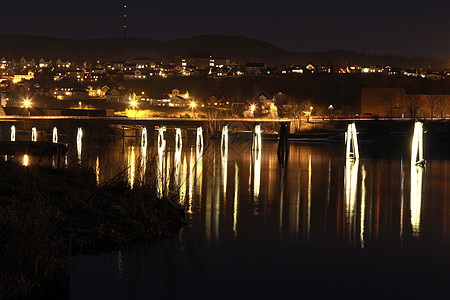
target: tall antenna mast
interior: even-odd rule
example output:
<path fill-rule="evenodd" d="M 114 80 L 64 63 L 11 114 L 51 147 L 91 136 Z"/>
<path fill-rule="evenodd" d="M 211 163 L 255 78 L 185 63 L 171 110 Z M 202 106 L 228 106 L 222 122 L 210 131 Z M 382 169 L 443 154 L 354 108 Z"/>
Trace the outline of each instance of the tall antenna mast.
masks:
<path fill-rule="evenodd" d="M 127 22 L 127 7 L 128 6 L 124 5 L 123 22 L 123 38 L 126 39 L 126 34 L 127 24 L 126 20 Z"/>

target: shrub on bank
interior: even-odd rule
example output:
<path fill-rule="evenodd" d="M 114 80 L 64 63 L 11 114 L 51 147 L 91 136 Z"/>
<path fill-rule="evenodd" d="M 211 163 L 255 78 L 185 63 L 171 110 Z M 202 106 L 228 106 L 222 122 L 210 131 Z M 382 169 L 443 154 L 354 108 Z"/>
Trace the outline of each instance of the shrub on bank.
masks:
<path fill-rule="evenodd" d="M 129 188 L 119 176 L 102 187 L 97 187 L 94 172 L 78 166 L 70 169 L 55 169 L 39 167 L 25 167 L 12 163 L 2 163 L 0 177 L 0 298 L 11 297 L 21 297 L 33 295 L 54 293 L 60 295 L 67 292 L 70 267 L 68 256 L 77 253 L 91 253 L 112 250 L 135 241 L 161 238 L 168 233 L 181 227 L 184 223 L 184 212 L 183 208 L 173 204 L 170 200 L 157 198 L 151 188 L 145 187 Z"/>

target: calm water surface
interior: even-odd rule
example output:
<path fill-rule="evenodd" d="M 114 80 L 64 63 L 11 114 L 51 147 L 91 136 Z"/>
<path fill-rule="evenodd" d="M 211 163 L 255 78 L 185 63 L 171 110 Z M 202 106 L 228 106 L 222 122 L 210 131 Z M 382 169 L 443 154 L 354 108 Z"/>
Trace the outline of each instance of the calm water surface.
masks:
<path fill-rule="evenodd" d="M 169 141 L 164 151 L 156 151 L 156 142 L 142 143 L 139 137 L 131 137 L 104 145 L 85 144 L 73 160 L 89 165 L 96 170 L 100 185 L 128 166 L 127 177 L 131 185 L 143 178 L 143 170 L 157 174 L 157 192 L 170 196 L 186 206 L 188 225 L 162 242 L 137 245 L 100 255 L 73 257 L 69 296 L 74 299 L 164 299 L 181 298 L 196 299 L 333 297 L 338 298 L 446 297 L 450 279 L 450 157 L 448 149 L 440 149 L 429 155 L 426 168 L 410 167 L 410 152 L 395 146 L 361 146 L 359 161 L 352 162 L 344 160 L 344 145 L 291 144 L 288 163 L 284 166 L 278 162 L 276 142 L 263 141 L 261 151 L 252 152 L 250 142 L 231 141 L 227 150 L 220 149 L 220 143 L 205 140 L 204 155 L 199 155 L 194 140 L 183 139 L 182 151 Z"/>

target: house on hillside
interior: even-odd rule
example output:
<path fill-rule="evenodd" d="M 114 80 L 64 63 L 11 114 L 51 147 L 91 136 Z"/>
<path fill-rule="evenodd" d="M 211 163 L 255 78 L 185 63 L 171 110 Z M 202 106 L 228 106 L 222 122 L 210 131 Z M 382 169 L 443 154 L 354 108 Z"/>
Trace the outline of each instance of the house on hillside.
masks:
<path fill-rule="evenodd" d="M 62 61 L 59 57 L 56 62 L 55 67 L 59 69 L 68 69 L 70 67 L 71 63 L 67 61 Z"/>
<path fill-rule="evenodd" d="M 296 74 L 302 74 L 304 73 L 304 69 L 305 69 L 303 66 L 299 65 L 293 65 L 290 70 L 291 73 Z"/>
<path fill-rule="evenodd" d="M 255 103 L 257 107 L 257 111 L 261 113 L 262 114 L 268 114 L 275 104 L 274 99 L 274 97 L 272 97 L 267 93 L 265 91 L 261 91 L 258 95 L 255 100 Z"/>
<path fill-rule="evenodd" d="M 99 86 L 95 88 L 92 86 L 90 85 L 87 87 L 88 91 L 89 97 L 96 98 L 106 98 L 106 94 L 110 88 L 106 85 L 99 87 L 101 86 Z"/>
<path fill-rule="evenodd" d="M 426 74 L 426 78 L 428 79 L 435 80 L 442 80 L 444 78 L 443 74 L 442 74 L 438 72 L 430 72 Z"/>
<path fill-rule="evenodd" d="M 173 89 L 171 94 L 168 94 L 169 98 L 170 101 L 169 106 L 176 107 L 184 107 L 189 105 L 189 104 L 192 100 L 189 95 L 189 92 L 187 91 L 183 94 L 179 92 L 181 91 L 177 89 Z"/>
<path fill-rule="evenodd" d="M 132 66 L 134 70 L 135 69 L 142 69 L 155 68 L 158 64 L 158 60 L 144 57 L 140 58 L 135 58 L 127 61 L 126 64 L 128 66 Z"/>
<path fill-rule="evenodd" d="M 267 65 L 264 63 L 247 63 L 245 66 L 245 74 L 253 76 L 259 76 L 266 73 Z"/>
<path fill-rule="evenodd" d="M 121 86 L 117 87 L 116 87 L 107 91 L 105 95 L 107 103 L 108 102 L 129 102 L 130 96 L 131 95 L 127 92 L 125 87 Z"/>
<path fill-rule="evenodd" d="M 363 66 L 361 69 L 361 73 L 369 74 L 370 73 L 382 73 L 384 70 L 385 69 L 381 66 L 367 65 L 369 66 Z"/>
<path fill-rule="evenodd" d="M 5 58 L 3 56 L 0 60 L 0 69 L 5 69 L 9 67 L 10 65 L 10 61 L 9 61 Z"/>
<path fill-rule="evenodd" d="M 66 77 L 71 79 L 73 80 L 80 81 L 84 81 L 85 74 L 85 70 L 83 69 L 72 69 L 66 71 Z"/>
<path fill-rule="evenodd" d="M 228 107 L 230 106 L 230 102 L 229 101 L 224 99 L 224 98 L 219 99 L 215 96 L 211 96 L 207 102 L 208 107 L 209 106 L 216 107 Z"/>
<path fill-rule="evenodd" d="M 26 80 L 30 80 L 34 79 L 34 72 L 30 70 L 27 71 L 14 73 L 13 83 L 18 83 L 23 81 Z"/>
<path fill-rule="evenodd" d="M 23 57 L 22 57 L 19 62 L 19 68 L 23 69 L 28 68 L 33 68 L 37 65 L 36 64 L 34 59 L 29 60 L 29 61 Z"/>
<path fill-rule="evenodd" d="M 84 100 L 88 99 L 88 92 L 85 87 L 77 86 L 61 86 L 63 87 L 58 87 L 53 89 L 51 93 L 53 97 L 59 100 Z"/>
<path fill-rule="evenodd" d="M 310 64 L 309 64 L 305 66 L 305 70 L 311 73 L 315 73 L 316 71 L 316 67 L 314 65 Z"/>
<path fill-rule="evenodd" d="M 41 68 L 48 68 L 53 66 L 53 64 L 51 60 L 46 60 L 43 58 L 42 57 L 39 61 L 38 67 L 39 66 Z"/>
<path fill-rule="evenodd" d="M 123 78 L 126 80 L 139 80 L 146 79 L 147 77 L 147 75 L 143 72 L 144 71 L 140 69 L 136 69 L 133 71 L 129 71 L 125 72 Z"/>
<path fill-rule="evenodd" d="M 215 66 L 215 60 L 212 55 L 211 55 L 204 53 L 194 53 L 182 58 L 180 64 L 182 68 L 184 68 L 191 67 L 195 69 L 207 69 L 214 68 Z"/>

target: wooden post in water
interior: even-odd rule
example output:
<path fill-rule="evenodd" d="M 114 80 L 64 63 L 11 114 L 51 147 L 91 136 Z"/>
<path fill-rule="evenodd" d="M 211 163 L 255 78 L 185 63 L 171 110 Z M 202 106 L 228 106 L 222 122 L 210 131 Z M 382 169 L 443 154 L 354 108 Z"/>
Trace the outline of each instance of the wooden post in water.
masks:
<path fill-rule="evenodd" d="M 175 128 L 175 147 L 176 151 L 180 151 L 181 153 L 182 145 L 182 136 L 181 129 L 179 128 Z"/>
<path fill-rule="evenodd" d="M 228 146 L 229 135 L 228 130 L 228 124 L 224 124 L 222 128 L 221 139 L 221 148 L 227 148 Z"/>
<path fill-rule="evenodd" d="M 203 138 L 203 131 L 202 127 L 197 127 L 196 140 L 196 150 L 197 156 L 198 156 L 200 152 L 202 156 L 203 153 L 203 149 L 204 145 Z"/>
<path fill-rule="evenodd" d="M 255 123 L 253 126 L 252 143 L 252 151 L 257 151 L 261 150 L 261 146 L 262 142 L 261 135 L 262 131 L 261 130 L 261 126 L 259 123 Z"/>
<path fill-rule="evenodd" d="M 12 125 L 11 128 L 11 141 L 15 141 L 16 139 L 16 129 L 14 125 Z"/>
<path fill-rule="evenodd" d="M 346 149 L 346 159 L 355 160 L 359 159 L 359 151 L 357 137 L 357 133 L 355 123 L 350 123 L 352 124 L 348 124 L 348 128 L 346 134 L 345 133 Z"/>
<path fill-rule="evenodd" d="M 124 145 L 125 131 L 125 126 L 122 126 L 122 153 L 124 153 Z"/>
<path fill-rule="evenodd" d="M 288 142 L 290 130 L 290 123 L 282 122 L 280 124 L 279 138 L 278 149 L 277 151 L 279 160 L 282 165 L 286 165 L 287 163 L 289 151 L 289 146 Z"/>
<path fill-rule="evenodd" d="M 414 132 L 412 144 L 411 165 L 422 166 L 424 166 L 426 162 L 424 159 L 423 150 L 423 123 L 419 122 L 416 122 L 414 128 Z"/>
<path fill-rule="evenodd" d="M 36 127 L 32 127 L 31 141 L 34 142 L 38 141 L 37 140 L 37 131 Z"/>

